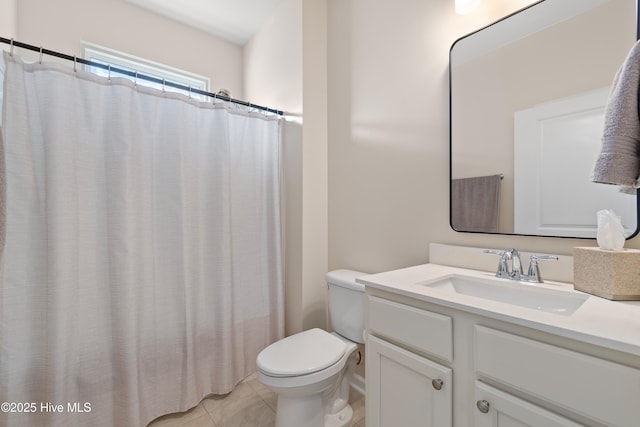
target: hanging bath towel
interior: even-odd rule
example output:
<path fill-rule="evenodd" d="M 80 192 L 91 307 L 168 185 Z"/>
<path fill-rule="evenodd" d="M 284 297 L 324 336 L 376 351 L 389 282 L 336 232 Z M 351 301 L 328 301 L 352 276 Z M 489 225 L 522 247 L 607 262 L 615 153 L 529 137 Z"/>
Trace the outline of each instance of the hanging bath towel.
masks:
<path fill-rule="evenodd" d="M 640 80 L 640 42 L 635 43 L 621 67 L 615 75 L 605 112 L 605 119 L 601 150 L 596 162 L 592 178 L 593 182 L 617 185 L 623 186 L 622 191 L 635 193 L 638 186 L 638 178 L 640 167 L 640 121 L 638 103 Z"/>
<path fill-rule="evenodd" d="M 451 226 L 458 231 L 493 232 L 498 232 L 501 175 L 493 175 L 477 177 L 456 179 L 452 180 L 451 197 Z"/>

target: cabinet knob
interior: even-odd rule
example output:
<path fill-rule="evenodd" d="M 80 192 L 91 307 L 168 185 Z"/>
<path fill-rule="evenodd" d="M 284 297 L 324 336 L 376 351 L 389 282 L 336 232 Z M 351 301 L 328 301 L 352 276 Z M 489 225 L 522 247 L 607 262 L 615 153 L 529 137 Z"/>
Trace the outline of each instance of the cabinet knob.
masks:
<path fill-rule="evenodd" d="M 480 412 L 484 413 L 488 413 L 489 411 L 490 405 L 488 401 L 484 400 L 478 400 L 476 404 L 477 407 Z"/>
<path fill-rule="evenodd" d="M 433 381 L 432 379 L 432 384 L 433 388 L 437 390 L 441 390 L 444 384 L 444 382 L 440 379 L 434 379 Z"/>

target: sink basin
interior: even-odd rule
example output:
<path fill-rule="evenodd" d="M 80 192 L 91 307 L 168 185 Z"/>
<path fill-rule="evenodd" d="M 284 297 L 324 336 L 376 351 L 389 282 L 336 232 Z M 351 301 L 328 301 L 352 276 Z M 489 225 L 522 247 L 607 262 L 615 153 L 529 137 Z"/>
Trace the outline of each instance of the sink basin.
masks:
<path fill-rule="evenodd" d="M 460 275 L 450 275 L 432 282 L 425 283 L 423 285 L 436 289 L 457 294 L 462 294 L 528 308 L 567 316 L 572 314 L 588 299 L 588 295 L 539 287 L 532 284 L 504 279 L 486 279 Z"/>

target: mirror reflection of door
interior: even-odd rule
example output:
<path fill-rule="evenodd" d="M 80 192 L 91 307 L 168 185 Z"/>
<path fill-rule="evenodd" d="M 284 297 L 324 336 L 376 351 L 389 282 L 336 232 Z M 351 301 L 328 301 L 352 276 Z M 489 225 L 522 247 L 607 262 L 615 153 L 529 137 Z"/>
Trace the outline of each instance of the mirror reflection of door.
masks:
<path fill-rule="evenodd" d="M 603 209 L 611 209 L 622 218 L 622 223 L 627 225 L 625 231 L 628 236 L 636 230 L 629 225 L 636 225 L 636 196 L 619 192 L 619 187 L 594 183 L 590 179 L 593 169 L 593 159 L 599 153 L 603 134 L 604 114 L 610 88 L 605 87 L 563 99 L 552 101 L 515 113 L 514 158 L 514 232 L 518 234 L 592 237 L 593 233 L 593 213 Z"/>

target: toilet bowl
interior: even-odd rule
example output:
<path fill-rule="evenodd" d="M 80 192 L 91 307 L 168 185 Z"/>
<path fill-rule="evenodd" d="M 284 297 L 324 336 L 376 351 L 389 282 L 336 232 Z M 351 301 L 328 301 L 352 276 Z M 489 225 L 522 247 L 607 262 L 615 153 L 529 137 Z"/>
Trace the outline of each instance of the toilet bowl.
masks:
<path fill-rule="evenodd" d="M 355 282 L 355 278 L 366 274 L 350 270 L 338 270 L 327 274 L 327 282 L 329 286 L 329 311 L 331 322 L 335 332 L 330 333 L 317 328 L 308 330 L 285 338 L 265 348 L 257 357 L 258 380 L 277 394 L 276 427 L 346 427 L 351 425 L 353 412 L 348 402 L 350 382 L 353 369 L 360 359 L 357 343 L 362 343 L 362 335 L 364 328 L 363 304 L 364 300 L 364 286 Z"/>

